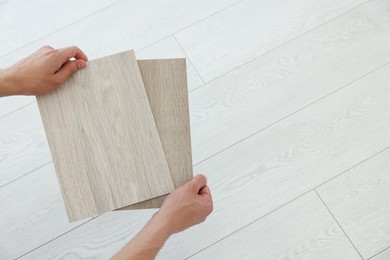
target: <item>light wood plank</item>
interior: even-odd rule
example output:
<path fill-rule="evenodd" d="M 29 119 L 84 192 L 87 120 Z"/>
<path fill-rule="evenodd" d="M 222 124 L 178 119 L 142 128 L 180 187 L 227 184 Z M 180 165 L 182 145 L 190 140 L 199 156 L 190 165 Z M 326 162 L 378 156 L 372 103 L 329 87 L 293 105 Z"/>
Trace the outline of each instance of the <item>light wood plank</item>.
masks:
<path fill-rule="evenodd" d="M 2 186 L 47 163 L 51 161 L 49 149 L 42 124 L 40 114 L 35 102 L 12 114 L 0 119 L 0 186 Z"/>
<path fill-rule="evenodd" d="M 117 0 L 111 0 L 107 1 L 103 0 L 85 1 L 70 0 L 66 1 L 55 0 L 50 1 L 40 0 L 35 1 L 15 0 L 0 3 L 0 31 L 3 36 L 0 42 L 0 56 L 12 51 L 25 45 L 46 35 L 73 23 L 78 20 L 86 17 L 119 1 Z"/>
<path fill-rule="evenodd" d="M 81 221 L 69 224 L 63 203 L 53 164 L 49 164 L 30 174 L 23 178 L 0 189 L 0 210 L 1 214 L 0 221 L 0 228 L 1 232 L 0 241 L 0 259 L 13 259 L 34 249 L 44 243 L 85 222 Z"/>
<path fill-rule="evenodd" d="M 214 211 L 205 223 L 185 231 L 171 238 L 159 254 L 160 259 L 181 259 L 189 256 L 219 240 L 328 180 L 343 172 L 390 145 L 388 134 L 390 130 L 390 123 L 388 119 L 390 115 L 390 64 L 305 109 L 196 166 L 194 171 L 206 173 L 215 203 Z M 116 219 L 99 222 L 92 221 L 86 224 L 82 230 L 75 230 L 35 251 L 28 258 L 53 258 L 57 255 L 95 256 L 112 254 L 128 239 L 121 234 L 114 238 L 112 234 L 118 229 L 126 229 L 130 236 L 137 231 L 118 215 Z M 93 246 L 96 240 L 98 236 L 99 248 Z"/>
<path fill-rule="evenodd" d="M 372 258 L 370 259 L 375 260 L 386 260 L 390 259 L 390 248 L 384 251 Z"/>
<path fill-rule="evenodd" d="M 174 186 L 177 188 L 192 179 L 192 162 L 191 151 L 190 128 L 188 105 L 188 98 L 186 72 L 186 59 L 167 59 L 165 60 L 138 60 L 138 63 L 149 101 L 164 151 Z M 123 208 L 121 209 L 131 209 L 156 208 L 161 206 L 165 196 L 156 198 Z"/>
<path fill-rule="evenodd" d="M 201 22 L 195 24 L 175 35 L 204 80 L 209 81 L 283 44 L 303 34 L 357 6 L 367 0 L 349 0 L 345 1 L 331 0 L 316 1 L 306 0 L 289 1 L 285 0 L 245 0 Z"/>
<path fill-rule="evenodd" d="M 327 183 L 317 189 L 320 195 L 351 240 L 364 257 L 368 258 L 385 249 L 390 245 L 390 165 L 389 161 L 390 157 L 390 147 L 389 149 L 377 155 L 369 160 Z"/>
<path fill-rule="evenodd" d="M 170 173 L 136 59 L 133 50 L 89 62 L 87 68 L 74 75 L 60 88 L 55 90 L 49 94 L 37 97 L 50 148 L 55 165 L 69 219 L 73 221 L 92 216 L 166 194 L 174 190 Z"/>
<path fill-rule="evenodd" d="M 141 50 L 136 52 L 136 56 L 138 60 L 143 59 L 164 59 L 181 58 L 185 58 L 186 56 L 181 48 L 178 44 L 176 40 L 171 36 L 158 42 L 146 48 L 141 49 Z M 196 88 L 204 84 L 202 80 L 197 73 L 192 64 L 193 63 L 187 61 L 186 67 L 187 67 L 188 86 L 189 92 Z"/>
<path fill-rule="evenodd" d="M 272 124 L 318 99 L 357 79 L 384 64 L 390 61 L 390 7 L 387 0 L 374 0 L 365 5 L 272 52 L 190 93 L 190 105 L 192 130 L 193 160 L 195 164 L 238 142 L 250 135 Z"/>
<path fill-rule="evenodd" d="M 290 203 L 267 216 L 255 222 L 192 257 L 189 259 L 297 259 L 340 259 L 347 260 L 352 259 L 361 260 L 361 258 L 320 200 L 314 192 L 310 192 L 297 200 Z"/>
<path fill-rule="evenodd" d="M 25 96 L 14 96 L 12 97 L 0 98 L 0 125 L 1 133 L 8 133 L 8 135 L 3 134 L 2 136 L 8 136 L 12 133 L 19 138 L 11 138 L 7 137 L 7 143 L 4 143 L 4 149 L 0 144 L 0 156 L 5 159 L 0 165 L 0 186 L 52 160 L 46 140 L 37 105 L 35 101 L 35 97 Z M 162 59 L 172 57 L 179 58 L 185 56 L 173 37 L 168 38 L 158 42 L 136 53 L 136 56 L 143 59 L 157 58 Z M 188 86 L 190 90 L 198 87 L 203 84 L 191 65 L 187 63 Z M 2 113 L 9 113 L 21 108 L 21 107 L 31 103 L 35 103 L 31 108 L 25 108 L 19 113 L 8 115 L 6 121 L 2 121 L 1 117 Z M 4 59 L 0 59 L 0 63 L 12 63 L 13 59 L 22 58 L 23 50 L 14 56 L 9 55 Z M 39 143 L 41 144 L 33 147 L 32 143 Z M 9 163 L 13 165 L 13 168 L 8 168 Z M 17 153 L 12 153 L 9 151 L 17 151 Z"/>

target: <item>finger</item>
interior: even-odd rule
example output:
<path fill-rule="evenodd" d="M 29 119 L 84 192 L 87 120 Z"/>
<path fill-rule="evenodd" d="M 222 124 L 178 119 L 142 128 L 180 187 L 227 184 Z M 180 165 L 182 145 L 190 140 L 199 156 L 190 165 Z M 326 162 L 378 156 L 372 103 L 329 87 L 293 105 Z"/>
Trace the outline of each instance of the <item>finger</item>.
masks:
<path fill-rule="evenodd" d="M 71 58 L 80 59 L 85 61 L 89 61 L 87 57 L 82 50 L 75 46 L 70 46 L 72 47 L 61 48 L 63 49 L 58 49 L 58 52 L 63 63 L 64 63 Z"/>
<path fill-rule="evenodd" d="M 200 174 L 196 175 L 191 181 L 193 183 L 197 190 L 198 191 L 207 185 L 207 179 L 204 175 Z"/>
<path fill-rule="evenodd" d="M 86 67 L 86 63 L 85 60 L 81 59 L 77 60 L 71 61 L 68 61 L 56 72 L 54 76 L 58 79 L 59 82 L 63 82 L 76 72 L 81 69 Z"/>
<path fill-rule="evenodd" d="M 212 200 L 212 197 L 211 192 L 208 186 L 207 185 L 205 186 L 200 190 L 198 194 L 201 196 L 205 197 Z"/>

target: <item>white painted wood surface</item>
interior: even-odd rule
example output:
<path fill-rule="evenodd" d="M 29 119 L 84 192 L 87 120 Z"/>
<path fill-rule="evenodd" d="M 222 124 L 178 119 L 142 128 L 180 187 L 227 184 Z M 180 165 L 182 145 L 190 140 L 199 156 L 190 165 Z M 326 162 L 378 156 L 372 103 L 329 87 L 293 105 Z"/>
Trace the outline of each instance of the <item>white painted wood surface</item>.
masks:
<path fill-rule="evenodd" d="M 367 0 L 347 0 L 341 2 L 337 0 L 325 0 L 321 1 L 303 0 L 290 1 L 280 0 L 244 0 L 239 3 L 227 9 L 212 17 L 194 25 L 176 34 L 177 39 L 194 64 L 198 68 L 202 77 L 208 81 L 241 65 L 305 33 L 353 8 Z"/>
<path fill-rule="evenodd" d="M 361 258 L 355 249 L 351 244 L 343 232 L 334 220 L 315 192 L 312 191 L 282 208 L 247 226 L 237 232 L 190 258 L 191 259 L 230 259 L 234 260 L 239 259 L 260 259 L 264 260 L 283 259 L 327 259 L 360 260 Z"/>
<path fill-rule="evenodd" d="M 200 88 L 194 92 L 190 93 L 190 105 L 192 129 L 193 161 L 197 163 L 238 142 L 250 135 L 284 118 L 324 96 L 340 88 L 390 61 L 390 6 L 387 0 L 379 0 L 370 2 L 358 8 L 304 36 L 281 47 Z"/>
<path fill-rule="evenodd" d="M 389 248 L 382 252 L 370 259 L 375 260 L 389 260 L 390 258 L 390 246 Z"/>
<path fill-rule="evenodd" d="M 390 148 L 373 158 L 352 169 L 344 174 L 321 186 L 317 190 L 319 194 L 327 205 L 341 226 L 349 236 L 351 240 L 363 256 L 363 257 L 368 258 L 385 249 L 390 245 L 390 166 L 389 162 L 390 158 Z"/>
<path fill-rule="evenodd" d="M 17 50 L 0 57 L 0 67 L 6 67 L 45 44 L 61 47 L 67 45 L 80 45 L 92 59 L 133 47 L 146 58 L 190 57 L 189 69 L 193 62 L 193 77 L 189 76 L 193 152 L 195 164 L 217 154 L 196 166 L 195 173 L 201 171 L 208 175 L 215 201 L 215 210 L 206 222 L 171 238 L 159 254 L 159 259 L 182 259 L 199 251 L 280 207 L 289 207 L 290 201 L 384 149 L 388 142 L 388 94 L 372 89 L 379 83 L 388 83 L 387 73 L 372 72 L 389 61 L 389 42 L 390 7 L 388 0 L 371 0 L 360 6 L 363 1 L 270 1 L 228 0 L 218 1 L 130 0 L 121 2 L 34 41 Z M 45 164 L 47 156 L 35 157 L 47 148 L 35 145 L 43 140 L 31 139 L 30 131 L 37 133 L 30 125 L 38 127 L 33 118 L 13 111 L 35 100 L 31 97 L 14 97 L 0 100 L 0 130 L 25 136 L 24 141 L 13 138 L 0 142 L 0 152 L 6 147 L 23 155 L 0 153 L 0 175 L 6 164 L 27 175 L 14 181 L 0 188 L 0 193 L 10 187 L 17 187 L 4 203 L 0 196 L 0 204 L 13 205 L 1 211 L 1 217 L 20 214 L 18 227 L 25 223 L 41 223 L 37 226 L 22 226 L 28 233 L 17 232 L 7 237 L 6 245 L 13 248 L 12 255 L 19 256 L 37 248 L 23 258 L 27 259 L 107 259 L 136 233 L 154 211 L 115 212 L 102 215 L 66 234 L 67 224 L 61 222 L 66 214 L 56 217 L 45 212 L 63 212 L 63 205 L 50 203 L 52 197 L 59 197 L 59 190 L 56 195 L 46 196 L 44 190 L 36 190 L 22 181 L 37 172 L 34 165 Z M 23 217 L 23 200 L 15 195 L 25 190 L 34 190 L 29 206 L 29 215 Z M 9 28 L 21 28 L 23 24 L 36 22 L 17 17 Z M 37 14 L 42 7 L 46 13 L 52 11 L 35 2 L 30 11 Z M 37 239 L 36 243 L 17 248 L 11 246 L 28 240 Z M 355 80 L 360 80 L 346 90 L 331 93 Z M 373 258 L 389 259 L 387 249 Z M 51 187 L 49 181 L 42 177 L 35 182 Z M 377 204 L 382 205 L 388 198 L 377 196 Z M 1 116 L 7 114 L 9 124 L 3 125 Z M 373 226 L 377 230 L 387 230 L 389 223 L 382 226 Z M 4 2 L 0 9 L 12 1 L 27 2 L 27 0 L 11 0 Z M 210 83 L 205 86 L 197 71 Z M 13 39 L 17 46 L 22 43 L 19 39 Z M 29 154 L 33 160 L 24 162 Z M 219 80 L 214 78 L 226 72 Z M 279 246 L 281 252 L 288 250 Z M 22 132 L 14 127 L 24 128 Z M 0 259 L 6 253 L 0 252 Z M 179 45 L 175 37 L 184 45 Z"/>
<path fill-rule="evenodd" d="M 4 117 L 9 114 L 10 114 L 18 109 L 22 108 L 22 107 L 32 103 L 35 102 L 35 97 L 29 96 L 12 96 L 8 97 L 2 97 L 0 100 L 0 119 Z"/>
<path fill-rule="evenodd" d="M 44 243 L 51 240 L 85 222 L 83 221 L 69 224 L 60 191 L 53 164 L 51 163 L 0 189 L 0 213 L 1 211 L 0 226 L 1 233 L 0 240 L 0 253 L 1 259 L 13 259 L 29 251 L 34 249 Z"/>
<path fill-rule="evenodd" d="M 137 51 L 150 45 L 182 29 L 215 13 L 224 8 L 233 4 L 240 0 L 221 0 L 217 1 L 199 0 L 191 0 L 187 1 L 175 0 L 162 0 L 158 1 L 150 0 L 132 0 L 128 1 L 120 1 L 101 12 L 96 13 L 36 41 L 30 44 L 30 47 L 38 48 L 45 44 L 51 45 L 56 48 L 63 47 L 69 45 L 76 45 L 83 49 L 90 59 L 93 59 L 132 49 Z M 30 51 L 24 54 L 27 55 Z"/>
<path fill-rule="evenodd" d="M 215 203 L 215 210 L 204 224 L 193 228 L 171 238 L 159 254 L 161 259 L 174 259 L 187 257 L 232 233 L 328 180 L 345 171 L 378 152 L 390 146 L 390 140 L 387 136 L 390 129 L 390 122 L 382 119 L 390 116 L 390 84 L 390 64 L 360 80 L 329 96 L 273 126 L 245 140 L 233 147 L 196 166 L 193 172 L 202 172 L 207 175 Z M 101 249 L 90 250 L 88 244 L 93 242 L 95 238 L 83 235 L 99 228 L 103 230 L 101 237 L 124 225 L 117 219 L 110 222 L 94 224 L 94 220 L 85 225 L 90 231 L 81 231 L 75 230 L 62 240 L 52 242 L 36 250 L 31 256 L 36 258 L 43 257 L 52 258 L 58 254 L 77 255 L 81 253 L 103 255 L 113 253 L 119 244 L 125 244 L 125 240 L 107 238 Z M 69 246 L 69 242 L 82 236 L 86 246 Z"/>
<path fill-rule="evenodd" d="M 20 0 L 11 0 L 4 3 L 0 2 L 0 31 L 2 35 L 0 43 L 0 58 L 7 53 L 13 51 L 38 39 L 48 34 L 65 27 L 120 1 L 121 0 L 89 0 L 85 1 L 69 0 L 66 1 L 56 0 L 47 1 L 43 0 L 30 1 Z"/>
<path fill-rule="evenodd" d="M 40 115 L 39 110 L 35 102 L 26 106 L 10 115 L 0 118 L 0 186 L 6 185 L 6 184 L 51 161 L 51 157 Z"/>

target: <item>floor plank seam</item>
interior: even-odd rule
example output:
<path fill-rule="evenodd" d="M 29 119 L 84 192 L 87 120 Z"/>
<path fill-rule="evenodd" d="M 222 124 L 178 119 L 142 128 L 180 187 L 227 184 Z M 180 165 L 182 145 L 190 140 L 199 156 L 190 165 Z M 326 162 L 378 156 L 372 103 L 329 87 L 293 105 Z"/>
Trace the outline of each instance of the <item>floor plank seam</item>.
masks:
<path fill-rule="evenodd" d="M 314 190 L 318 197 L 320 199 L 324 206 L 332 217 L 333 219 L 342 231 L 343 233 L 349 241 L 361 258 L 363 260 L 364 260 L 363 256 L 361 254 L 348 235 L 345 231 L 344 229 L 336 218 L 331 211 L 325 202 L 319 194 L 315 188 Z"/>
<path fill-rule="evenodd" d="M 388 62 L 383 65 L 375 69 L 356 79 L 349 83 L 318 99 L 312 102 L 298 110 L 265 127 L 258 131 L 257 131 L 243 139 L 218 152 L 199 162 L 192 166 L 196 166 L 202 163 L 223 152 L 231 148 L 245 140 L 276 124 L 286 119 L 294 114 L 299 112 L 305 109 L 315 103 L 325 98 L 355 82 L 363 78 L 377 70 L 385 66 L 390 63 L 390 62 Z M 8 183 L 1 186 L 0 187 L 1 188 L 27 175 L 44 166 L 48 164 L 53 161 L 50 161 L 39 167 L 27 173 Z M 378 154 L 390 148 L 390 147 L 388 147 L 377 153 Z M 337 174 L 336 176 L 329 180 L 327 182 L 338 176 Z M 30 105 L 35 102 L 31 102 L 33 103 L 27 104 Z M 367 160 L 370 158 L 366 159 Z M 353 166 L 354 167 L 357 165 Z"/>
<path fill-rule="evenodd" d="M 329 182 L 337 178 L 346 172 L 351 170 L 359 165 L 368 161 L 378 155 L 390 149 L 390 146 L 383 149 L 369 157 L 363 160 L 355 165 L 352 166 L 339 174 L 338 174 L 322 183 L 315 187 L 314 189 L 316 189 L 323 185 L 324 185 Z"/>
<path fill-rule="evenodd" d="M 234 234 L 248 226 L 278 210 L 300 198 L 313 191 L 317 193 L 316 189 L 321 186 L 330 181 L 336 178 L 349 171 L 353 168 L 367 161 L 381 153 L 389 149 L 390 149 L 390 146 L 386 148 L 361 161 L 360 162 L 345 170 L 331 178 L 318 185 L 311 189 L 297 196 L 291 200 L 287 202 L 267 213 L 255 220 L 244 226 L 224 237 L 220 239 L 206 247 L 200 250 L 186 258 L 184 259 L 189 259 L 194 256 L 212 246 L 217 243 Z M 384 252 L 387 248 L 383 250 Z M 361 257 L 360 253 L 359 254 Z"/>
<path fill-rule="evenodd" d="M 183 52 L 185 56 L 188 61 L 193 67 L 195 71 L 201 80 L 202 80 L 203 84 L 202 87 L 205 83 L 205 81 L 194 64 L 191 60 L 182 46 L 174 34 L 172 34 L 173 37 L 176 42 L 179 46 L 180 48 Z"/>
<path fill-rule="evenodd" d="M 0 120 L 20 110 L 30 105 L 31 105 L 37 101 L 33 101 L 20 107 L 4 115 L 0 116 Z"/>
<path fill-rule="evenodd" d="M 372 259 L 377 256 L 389 249 L 390 249 L 390 244 L 389 246 L 385 248 L 377 253 L 368 258 L 368 260 Z"/>
<path fill-rule="evenodd" d="M 24 174 L 18 177 L 13 180 L 6 183 L 0 186 L 0 189 L 4 188 L 8 185 L 13 183 L 14 182 L 15 182 L 24 177 L 40 169 L 51 163 L 52 163 L 51 159 L 50 161 L 45 163 L 38 167 L 32 170 L 31 170 Z"/>
<path fill-rule="evenodd" d="M 6 53 L 0 56 L 0 58 L 2 58 L 23 48 L 44 38 L 68 27 L 92 16 L 96 14 L 121 2 L 126 0 L 120 0 L 112 4 L 94 12 L 67 25 L 53 31 L 34 40 L 28 43 Z M 158 42 L 163 39 L 167 38 L 173 34 L 177 33 L 188 28 L 189 27 L 206 19 L 244 0 L 240 0 L 236 2 L 234 2 L 234 3 L 222 8 L 219 10 L 205 17 L 201 18 L 201 19 L 182 28 L 177 31 L 170 34 L 160 39 L 152 44 L 146 46 L 141 48 L 142 49 L 137 49 L 137 51 L 141 50 Z"/>
<path fill-rule="evenodd" d="M 216 77 L 211 80 L 205 82 L 205 85 L 199 87 L 194 89 L 195 90 L 207 85 L 212 82 L 240 68 L 253 62 L 259 58 L 264 56 L 271 52 L 276 50 L 304 36 L 333 21 L 337 19 L 362 6 L 363 5 L 367 4 L 374 0 L 367 0 L 367 1 L 360 4 L 331 19 L 330 20 L 323 23 L 306 32 L 305 32 L 300 35 L 281 44 L 269 50 L 262 54 L 255 57 L 232 69 L 223 73 L 220 75 Z M 194 64 L 194 68 L 196 68 Z M 174 33 L 177 34 L 178 32 Z"/>
<path fill-rule="evenodd" d="M 294 201 L 302 197 L 312 191 L 314 191 L 319 187 L 332 180 L 336 178 L 355 167 L 363 163 L 388 149 L 390 149 L 390 146 L 378 152 L 362 161 L 340 173 L 326 181 L 307 191 L 289 201 L 274 209 L 255 220 L 244 226 L 224 237 L 220 239 L 206 247 L 187 257 L 184 259 L 189 259 L 199 253 L 230 236 L 244 228 L 269 215 L 281 208 Z M 22 257 L 38 249 L 43 246 L 48 244 L 68 233 L 87 223 L 88 223 L 98 218 L 103 215 L 98 215 L 96 216 L 84 223 L 68 231 L 63 233 L 48 241 L 20 256 L 18 258 Z M 379 254 L 388 249 L 390 246 L 389 247 L 385 249 L 378 253 Z M 375 255 L 370 258 L 377 256 Z"/>
<path fill-rule="evenodd" d="M 88 220 L 85 222 L 63 233 L 48 241 L 33 249 L 17 257 L 16 258 L 16 259 L 20 259 L 20 258 L 25 256 L 40 248 L 53 241 L 70 232 L 88 223 L 94 219 L 95 218 L 90 218 L 92 219 Z"/>
<path fill-rule="evenodd" d="M 291 203 L 307 194 L 313 191 L 313 189 L 311 189 L 309 190 L 287 202 L 278 207 L 263 215 L 247 224 L 220 239 L 219 239 L 206 247 L 191 255 L 185 258 L 185 259 L 189 259 L 194 256 L 212 246 L 236 233 L 245 228 L 267 216 L 280 209 L 290 203 Z"/>
<path fill-rule="evenodd" d="M 226 6 L 211 14 L 199 20 L 180 29 L 179 30 L 172 33 L 174 35 L 180 32 L 185 30 L 190 27 L 207 19 L 219 13 L 236 5 L 245 0 L 239 0 L 235 2 Z M 372 0 L 368 0 L 370 1 Z"/>
<path fill-rule="evenodd" d="M 315 100 L 295 111 L 285 116 L 263 128 L 259 130 L 254 132 L 246 137 L 234 143 L 214 154 L 194 164 L 194 166 L 196 166 L 206 161 L 227 150 L 248 139 L 273 126 L 299 112 L 324 99 L 343 89 L 365 77 L 376 71 L 389 64 L 390 64 L 390 61 L 382 65 L 357 78 L 335 90 Z"/>
<path fill-rule="evenodd" d="M 46 37 L 52 34 L 62 30 L 68 27 L 94 15 L 123 1 L 126 1 L 124 0 L 120 0 L 116 2 L 103 8 L 91 13 L 86 16 L 76 20 L 66 25 L 55 30 L 36 39 L 30 42 L 8 52 L 0 56 L 0 58 L 2 58 L 21 49 Z"/>

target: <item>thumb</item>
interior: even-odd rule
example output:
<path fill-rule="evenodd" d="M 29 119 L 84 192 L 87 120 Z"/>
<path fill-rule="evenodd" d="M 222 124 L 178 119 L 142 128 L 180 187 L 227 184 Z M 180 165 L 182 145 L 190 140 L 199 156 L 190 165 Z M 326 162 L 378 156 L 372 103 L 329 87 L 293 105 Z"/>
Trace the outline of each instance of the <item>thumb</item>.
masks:
<path fill-rule="evenodd" d="M 77 71 L 86 67 L 86 63 L 84 60 L 80 59 L 76 60 L 70 61 L 67 61 L 55 74 L 55 76 L 59 78 L 62 82 L 69 78 L 72 75 L 77 72 Z"/>

